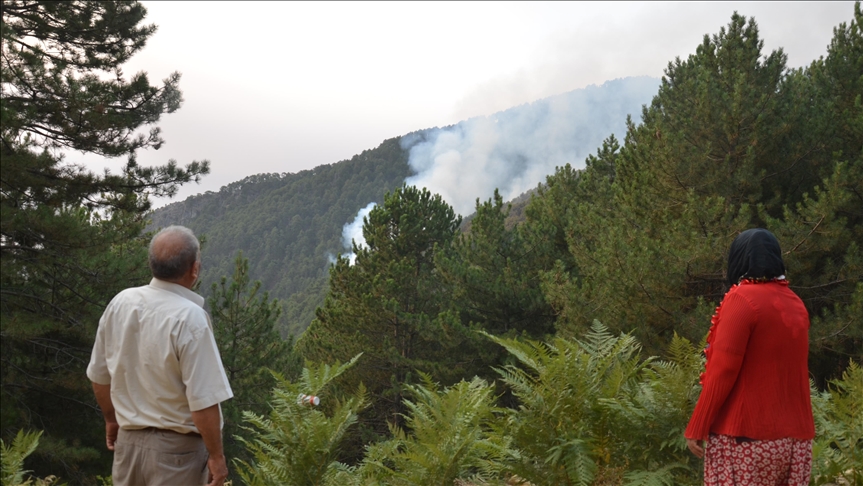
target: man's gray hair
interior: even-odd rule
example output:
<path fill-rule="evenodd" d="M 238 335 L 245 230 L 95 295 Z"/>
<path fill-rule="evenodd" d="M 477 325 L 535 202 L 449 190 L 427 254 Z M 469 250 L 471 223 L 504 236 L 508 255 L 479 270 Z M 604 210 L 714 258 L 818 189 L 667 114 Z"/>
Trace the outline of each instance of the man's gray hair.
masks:
<path fill-rule="evenodd" d="M 182 278 L 200 258 L 200 243 L 191 230 L 185 227 L 177 225 L 171 225 L 158 232 L 152 239 L 149 246 L 148 259 L 152 275 L 160 280 L 172 281 Z M 157 254 L 154 243 L 159 239 L 168 236 L 174 237 L 180 244 L 172 245 L 171 251 L 161 251 Z"/>

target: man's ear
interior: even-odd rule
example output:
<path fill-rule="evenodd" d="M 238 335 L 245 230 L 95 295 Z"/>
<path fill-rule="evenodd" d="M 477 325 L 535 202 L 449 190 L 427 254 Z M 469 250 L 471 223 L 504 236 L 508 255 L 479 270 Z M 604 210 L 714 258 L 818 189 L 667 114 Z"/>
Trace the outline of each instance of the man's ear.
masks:
<path fill-rule="evenodd" d="M 191 276 L 193 277 L 193 282 L 197 280 L 200 272 L 201 265 L 201 261 L 197 260 L 193 265 L 191 272 Z"/>

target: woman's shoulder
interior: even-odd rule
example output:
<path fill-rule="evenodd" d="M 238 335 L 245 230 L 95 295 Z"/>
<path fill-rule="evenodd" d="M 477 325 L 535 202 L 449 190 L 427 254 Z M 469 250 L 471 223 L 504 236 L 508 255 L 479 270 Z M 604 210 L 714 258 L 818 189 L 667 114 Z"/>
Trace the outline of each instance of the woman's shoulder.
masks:
<path fill-rule="evenodd" d="M 790 299 L 799 300 L 796 294 L 789 289 L 787 280 L 781 280 L 758 281 L 748 280 L 743 280 L 729 289 L 724 299 L 728 301 L 744 300 L 757 307 L 760 302 L 767 298 L 773 299 L 778 297 L 784 299 Z"/>
<path fill-rule="evenodd" d="M 743 280 L 739 283 L 733 286 L 729 291 L 730 294 L 733 291 L 743 294 L 778 293 L 788 292 L 788 281 L 784 279 L 760 280 Z"/>
<path fill-rule="evenodd" d="M 778 299 L 788 304 L 797 303 L 803 305 L 802 301 L 798 295 L 790 288 L 787 280 L 783 279 L 781 280 L 773 280 L 761 282 L 744 280 L 739 284 L 733 287 L 729 290 L 729 294 L 733 293 L 747 300 L 756 307 L 767 299 L 771 301 Z"/>

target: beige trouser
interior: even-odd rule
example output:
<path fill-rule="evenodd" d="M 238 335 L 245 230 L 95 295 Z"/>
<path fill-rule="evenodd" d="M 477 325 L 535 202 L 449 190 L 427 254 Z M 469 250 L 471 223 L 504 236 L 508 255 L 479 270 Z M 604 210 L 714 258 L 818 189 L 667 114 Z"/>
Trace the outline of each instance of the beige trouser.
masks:
<path fill-rule="evenodd" d="M 120 430 L 115 444 L 114 459 L 112 473 L 114 486 L 191 486 L 206 485 L 208 476 L 207 463 L 208 454 L 202 438 L 198 435 L 187 435 L 165 430 L 148 428 L 141 430 Z"/>

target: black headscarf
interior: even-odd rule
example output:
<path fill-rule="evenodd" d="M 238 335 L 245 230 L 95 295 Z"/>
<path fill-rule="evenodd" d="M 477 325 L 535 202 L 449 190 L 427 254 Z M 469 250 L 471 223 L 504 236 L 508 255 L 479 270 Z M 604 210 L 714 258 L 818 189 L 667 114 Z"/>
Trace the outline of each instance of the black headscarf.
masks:
<path fill-rule="evenodd" d="M 738 284 L 741 278 L 764 279 L 771 279 L 784 275 L 785 269 L 778 240 L 770 231 L 760 228 L 755 228 L 744 231 L 737 236 L 731 245 L 728 258 L 727 278 L 730 285 Z"/>

